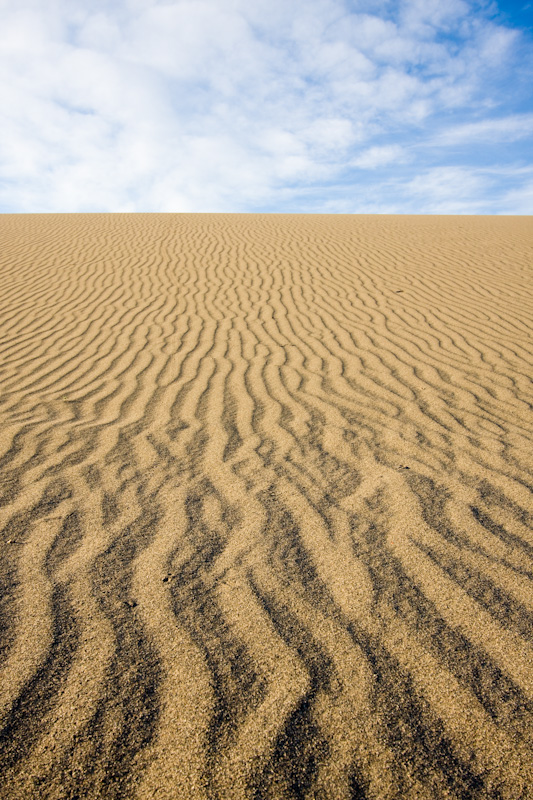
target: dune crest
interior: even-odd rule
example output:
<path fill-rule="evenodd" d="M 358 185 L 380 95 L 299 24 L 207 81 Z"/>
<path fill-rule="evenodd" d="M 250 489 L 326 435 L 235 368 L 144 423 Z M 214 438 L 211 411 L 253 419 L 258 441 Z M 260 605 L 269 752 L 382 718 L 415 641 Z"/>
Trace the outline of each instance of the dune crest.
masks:
<path fill-rule="evenodd" d="M 0 216 L 0 580 L 0 799 L 39 798 L 303 798 L 388 800 L 458 798 L 528 799 L 533 791 L 533 390 L 533 229 L 531 218 L 172 214 Z"/>

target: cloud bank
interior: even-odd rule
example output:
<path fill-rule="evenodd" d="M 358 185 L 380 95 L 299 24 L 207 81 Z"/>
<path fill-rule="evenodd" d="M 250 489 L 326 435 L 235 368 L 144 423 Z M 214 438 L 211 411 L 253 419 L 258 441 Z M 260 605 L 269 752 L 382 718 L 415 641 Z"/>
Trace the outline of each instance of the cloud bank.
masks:
<path fill-rule="evenodd" d="M 67 0 L 0 0 L 0 118 L 0 212 L 138 211 L 250 211 L 376 213 L 530 213 L 533 190 L 533 109 L 531 98 L 533 63 L 530 35 L 493 3 L 461 0 L 353 0 L 174 0 L 126 0 L 122 2 Z"/>

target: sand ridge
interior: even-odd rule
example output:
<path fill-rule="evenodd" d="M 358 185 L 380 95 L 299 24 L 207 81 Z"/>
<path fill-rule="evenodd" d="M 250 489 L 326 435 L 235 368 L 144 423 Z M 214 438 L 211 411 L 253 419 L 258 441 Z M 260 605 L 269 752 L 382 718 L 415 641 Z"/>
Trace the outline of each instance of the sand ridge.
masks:
<path fill-rule="evenodd" d="M 368 798 L 373 800 L 463 798 L 526 799 L 533 796 L 533 460 L 531 444 L 533 389 L 533 226 L 529 217 L 416 217 L 202 214 L 75 214 L 0 216 L 0 716 L 0 798 Z"/>

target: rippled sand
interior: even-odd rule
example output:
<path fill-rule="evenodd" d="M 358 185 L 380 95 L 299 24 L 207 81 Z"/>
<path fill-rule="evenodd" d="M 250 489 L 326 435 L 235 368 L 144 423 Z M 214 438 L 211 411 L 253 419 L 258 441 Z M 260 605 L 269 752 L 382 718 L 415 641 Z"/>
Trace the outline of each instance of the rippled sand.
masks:
<path fill-rule="evenodd" d="M 0 797 L 4 800 L 39 798 L 287 798 L 403 800 L 533 798 L 533 389 L 533 226 L 531 218 L 232 215 L 4 215 L 0 218 L 1 488 Z"/>

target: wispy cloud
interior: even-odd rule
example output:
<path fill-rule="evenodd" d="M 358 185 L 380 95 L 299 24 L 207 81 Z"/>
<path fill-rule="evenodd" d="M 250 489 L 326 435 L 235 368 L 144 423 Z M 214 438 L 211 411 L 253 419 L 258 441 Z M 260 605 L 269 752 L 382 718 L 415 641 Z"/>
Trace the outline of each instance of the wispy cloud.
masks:
<path fill-rule="evenodd" d="M 361 169 L 374 169 L 392 164 L 402 163 L 410 159 L 404 148 L 398 145 L 390 144 L 392 145 L 386 145 L 371 147 L 362 152 L 350 162 L 351 166 Z"/>
<path fill-rule="evenodd" d="M 355 5 L 347 0 L 256 0 L 252 3 L 241 0 L 124 0 L 120 2 L 68 0 L 3 0 L 0 45 L 0 211 L 149 210 L 179 211 L 358 210 L 362 197 L 371 209 L 427 211 L 428 185 L 441 186 L 434 207 L 455 201 L 457 210 L 482 206 L 485 193 L 508 185 L 510 178 L 481 178 L 480 168 L 520 169 L 530 163 L 533 112 L 526 82 L 516 78 L 533 64 L 528 33 L 501 21 L 493 4 L 458 0 L 362 0 Z M 520 209 L 529 197 L 526 175 L 521 186 L 515 172 L 508 200 L 490 205 L 492 211 L 509 211 L 514 196 Z M 494 144 L 516 142 L 516 150 L 494 153 Z M 455 147 L 461 146 L 460 161 L 450 160 Z"/>
<path fill-rule="evenodd" d="M 489 142 L 493 143 L 506 142 L 510 143 L 524 138 L 533 139 L 533 113 L 524 113 L 498 118 L 489 118 L 478 121 L 450 127 L 441 131 L 435 139 L 435 144 L 446 145 L 474 145 Z"/>

